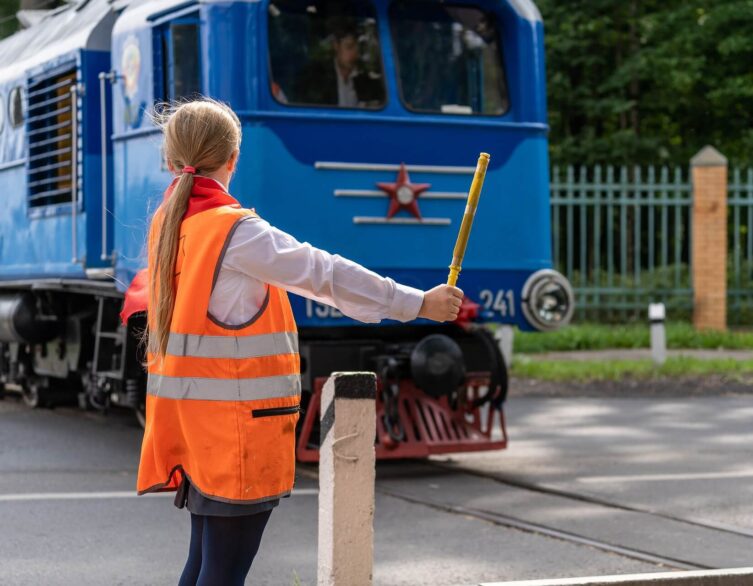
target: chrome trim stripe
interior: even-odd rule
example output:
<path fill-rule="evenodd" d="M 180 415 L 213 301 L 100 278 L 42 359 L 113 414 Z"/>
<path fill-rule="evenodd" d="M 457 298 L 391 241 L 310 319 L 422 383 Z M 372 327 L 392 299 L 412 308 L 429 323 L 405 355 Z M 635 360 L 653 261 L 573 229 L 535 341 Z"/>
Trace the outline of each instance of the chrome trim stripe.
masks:
<path fill-rule="evenodd" d="M 385 171 L 396 172 L 400 170 L 400 165 L 392 164 L 356 163 L 338 162 L 318 161 L 314 163 L 315 169 L 324 170 L 341 170 L 364 171 Z M 425 173 L 452 174 L 464 174 L 473 175 L 476 167 L 454 166 L 409 165 L 405 165 L 408 172 Z"/>
<path fill-rule="evenodd" d="M 487 130 L 492 128 L 507 132 L 534 133 L 544 135 L 549 132 L 549 127 L 546 123 L 528 122 L 512 122 L 503 120 L 501 116 L 479 116 L 475 117 L 438 114 L 434 115 L 408 116 L 386 115 L 380 111 L 368 111 L 329 107 L 320 108 L 276 110 L 235 110 L 238 116 L 244 124 L 257 124 L 261 120 L 302 120 L 331 124 L 332 120 L 337 120 L 345 124 L 398 124 L 404 127 L 420 127 L 430 126 L 438 128 L 461 127 L 465 128 L 482 127 Z"/>
<path fill-rule="evenodd" d="M 26 162 L 26 158 L 21 158 L 4 163 L 0 164 L 0 171 L 4 171 L 8 169 L 24 166 Z"/>
<path fill-rule="evenodd" d="M 420 197 L 430 199 L 453 199 L 466 200 L 468 196 L 468 192 L 448 192 L 431 191 L 420 194 Z"/>
<path fill-rule="evenodd" d="M 334 189 L 334 197 L 388 197 L 386 193 L 382 191 L 378 190 L 374 190 L 346 189 Z M 423 192 L 422 196 L 426 194 Z"/>
<path fill-rule="evenodd" d="M 378 190 L 344 189 L 335 189 L 334 192 L 335 197 L 388 197 L 385 192 Z M 454 199 L 463 200 L 467 199 L 467 193 L 463 192 L 438 192 L 428 191 L 420 194 L 420 199 Z"/>
<path fill-rule="evenodd" d="M 276 333 L 242 336 L 216 336 L 170 333 L 167 346 L 167 354 L 180 357 L 223 358 L 238 359 L 297 353 L 298 349 L 298 335 L 293 332 Z"/>
<path fill-rule="evenodd" d="M 355 216 L 353 219 L 353 224 L 366 224 L 399 225 L 423 225 L 442 226 L 451 224 L 451 218 L 425 218 L 421 219 L 413 218 L 392 218 L 388 219 L 384 217 Z"/>
<path fill-rule="evenodd" d="M 300 396 L 301 390 L 300 375 L 290 375 L 236 379 L 224 379 L 163 376 L 149 373 L 147 384 L 147 394 L 162 398 L 194 400 L 233 401 L 247 401 Z"/>

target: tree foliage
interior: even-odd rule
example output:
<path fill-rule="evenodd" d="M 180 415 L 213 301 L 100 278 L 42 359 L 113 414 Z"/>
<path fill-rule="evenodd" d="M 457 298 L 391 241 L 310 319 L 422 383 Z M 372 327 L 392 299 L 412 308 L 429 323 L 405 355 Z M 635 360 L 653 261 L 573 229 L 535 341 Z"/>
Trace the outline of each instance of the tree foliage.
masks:
<path fill-rule="evenodd" d="M 14 33 L 18 28 L 18 22 L 15 15 L 19 8 L 19 4 L 18 0 L 0 0 L 0 39 L 4 38 Z"/>
<path fill-rule="evenodd" d="M 563 164 L 623 163 L 628 164 L 670 163 L 683 165 L 706 144 L 713 144 L 735 164 L 753 165 L 753 40 L 749 37 L 753 26 L 753 0 L 539 0 L 538 4 L 544 17 L 552 159 Z"/>

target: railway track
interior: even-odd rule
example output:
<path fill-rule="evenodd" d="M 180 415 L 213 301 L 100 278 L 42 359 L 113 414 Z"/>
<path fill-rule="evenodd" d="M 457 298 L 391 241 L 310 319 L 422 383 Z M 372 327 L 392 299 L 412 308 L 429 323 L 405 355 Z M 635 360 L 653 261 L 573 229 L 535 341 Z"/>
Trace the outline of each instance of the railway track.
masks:
<path fill-rule="evenodd" d="M 560 488 L 509 477 L 464 468 L 460 468 L 432 461 L 431 465 L 445 470 L 462 473 L 488 479 L 500 484 L 533 492 L 555 496 L 623 511 L 645 514 L 688 525 L 710 529 L 725 533 L 747 537 L 753 539 L 753 529 L 729 525 L 709 520 L 678 516 L 667 512 L 613 501 L 590 494 L 565 490 Z"/>
<path fill-rule="evenodd" d="M 666 556 L 661 556 L 637 549 L 625 547 L 558 529 L 537 523 L 530 522 L 506 515 L 463 506 L 446 504 L 429 499 L 413 497 L 396 491 L 377 487 L 379 493 L 408 502 L 429 507 L 433 509 L 474 518 L 492 523 L 499 526 L 515 529 L 605 551 L 616 554 L 632 559 L 651 563 L 664 568 L 683 570 L 716 569 L 715 567 Z"/>
<path fill-rule="evenodd" d="M 572 503 L 573 520 L 579 515 L 578 506 L 587 506 L 592 512 L 594 507 L 606 515 L 613 513 L 623 519 L 627 515 L 632 518 L 625 531 L 636 530 L 631 525 L 645 523 L 647 535 L 653 529 L 649 526 L 659 524 L 672 526 L 672 532 L 676 537 L 679 527 L 685 527 L 687 532 L 679 532 L 680 536 L 687 536 L 689 545 L 685 552 L 682 547 L 669 548 L 675 551 L 658 551 L 649 545 L 637 546 L 618 532 L 620 538 L 610 539 L 598 535 L 599 531 L 575 530 L 562 526 L 562 518 L 556 524 L 530 518 L 535 511 L 535 504 L 530 510 L 512 514 L 463 501 L 462 494 L 456 499 L 449 498 L 440 491 L 436 492 L 437 496 L 406 490 L 396 480 L 377 481 L 376 491 L 383 495 L 444 512 L 473 518 L 500 526 L 567 542 L 655 565 L 660 568 L 680 570 L 710 570 L 736 565 L 724 561 L 725 554 L 719 554 L 718 563 L 712 562 L 713 555 L 697 556 L 698 542 L 707 543 L 710 551 L 723 535 L 734 541 L 738 552 L 753 548 L 753 530 L 699 519 L 683 517 L 666 512 L 611 501 L 594 496 L 521 480 L 435 462 L 426 463 L 426 468 L 466 477 L 468 484 L 471 478 L 482 479 L 513 490 L 548 499 L 561 499 L 563 506 Z M 430 477 L 441 482 L 441 477 Z"/>

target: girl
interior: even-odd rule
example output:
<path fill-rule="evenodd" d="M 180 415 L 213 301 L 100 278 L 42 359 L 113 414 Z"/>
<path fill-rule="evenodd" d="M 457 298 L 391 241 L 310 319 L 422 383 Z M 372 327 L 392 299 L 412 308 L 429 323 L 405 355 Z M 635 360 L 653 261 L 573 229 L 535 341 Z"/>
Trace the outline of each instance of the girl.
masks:
<path fill-rule="evenodd" d="M 168 168 L 176 174 L 150 224 L 148 242 L 149 303 L 146 337 L 148 378 L 145 429 L 137 482 L 139 494 L 157 491 L 177 491 L 175 505 L 191 512 L 191 535 L 188 558 L 179 585 L 243 585 L 272 510 L 292 489 L 294 477 L 294 441 L 300 393 L 297 332 L 286 290 L 336 307 L 346 315 L 364 322 L 378 322 L 386 317 L 406 322 L 421 317 L 441 322 L 456 319 L 462 298 L 461 290 L 442 284 L 424 293 L 378 275 L 353 262 L 297 241 L 241 206 L 226 190 L 238 162 L 241 133 L 240 121 L 230 108 L 209 98 L 177 105 L 160 117 Z"/>

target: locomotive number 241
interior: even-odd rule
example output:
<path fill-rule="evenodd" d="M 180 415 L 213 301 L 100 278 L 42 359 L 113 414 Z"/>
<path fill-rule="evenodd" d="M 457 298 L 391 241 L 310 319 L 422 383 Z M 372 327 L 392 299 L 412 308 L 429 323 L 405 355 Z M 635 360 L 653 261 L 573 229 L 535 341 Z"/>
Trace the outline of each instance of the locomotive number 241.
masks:
<path fill-rule="evenodd" d="M 488 289 L 483 289 L 479 294 L 482 306 L 486 310 L 490 310 L 498 314 L 502 317 L 515 317 L 515 298 L 513 289 L 508 290 L 502 289 L 495 291 Z"/>
<path fill-rule="evenodd" d="M 502 317 L 515 317 L 515 298 L 513 289 L 508 290 L 502 289 L 495 291 L 489 289 L 485 289 L 480 291 L 479 295 L 481 304 L 485 310 L 497 313 Z M 340 318 L 344 317 L 340 311 L 333 307 L 306 299 L 306 317 L 310 318 L 314 317 L 326 319 L 327 318 Z"/>

